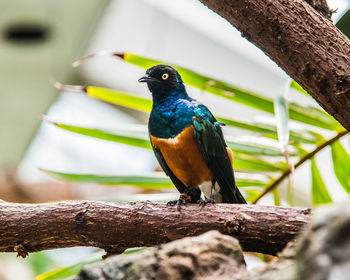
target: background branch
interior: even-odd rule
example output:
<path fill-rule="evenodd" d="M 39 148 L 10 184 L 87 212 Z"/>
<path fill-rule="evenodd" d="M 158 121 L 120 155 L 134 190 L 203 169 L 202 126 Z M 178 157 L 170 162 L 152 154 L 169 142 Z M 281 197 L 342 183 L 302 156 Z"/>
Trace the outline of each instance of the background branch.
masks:
<path fill-rule="evenodd" d="M 239 1 L 223 0 L 200 0 L 200 1 L 226 19 L 240 31 L 244 37 L 261 49 L 305 89 L 329 113 L 333 116 L 348 130 L 350 129 L 350 113 L 348 109 L 350 105 L 350 40 L 335 27 L 332 22 L 318 13 L 314 8 L 304 1 L 300 0 L 243 0 Z"/>
<path fill-rule="evenodd" d="M 244 250 L 272 254 L 279 253 L 289 240 L 293 240 L 310 218 L 310 210 L 305 208 L 278 207 L 272 206 L 221 204 L 201 206 L 195 204 L 184 206 L 179 213 L 175 207 L 170 207 L 163 203 L 144 202 L 140 203 L 113 203 L 90 201 L 62 201 L 64 202 L 41 204 L 20 204 L 0 202 L 0 252 L 16 252 L 23 257 L 29 252 L 58 248 L 80 246 L 92 246 L 102 248 L 111 253 L 118 252 L 130 247 L 150 246 L 189 236 L 194 236 L 214 229 L 237 238 Z"/>
<path fill-rule="evenodd" d="M 350 132 L 346 131 L 342 131 L 330 139 L 318 146 L 312 151 L 306 154 L 305 156 L 301 157 L 299 161 L 295 163 L 294 168 L 296 169 L 300 166 L 305 162 L 313 157 L 319 152 L 323 150 L 324 148 L 328 147 L 333 143 L 337 141 L 342 137 L 348 134 Z M 280 177 L 279 177 L 264 189 L 252 202 L 254 204 L 258 202 L 261 198 L 279 186 L 279 184 L 291 174 L 291 169 L 286 169 L 281 175 Z"/>

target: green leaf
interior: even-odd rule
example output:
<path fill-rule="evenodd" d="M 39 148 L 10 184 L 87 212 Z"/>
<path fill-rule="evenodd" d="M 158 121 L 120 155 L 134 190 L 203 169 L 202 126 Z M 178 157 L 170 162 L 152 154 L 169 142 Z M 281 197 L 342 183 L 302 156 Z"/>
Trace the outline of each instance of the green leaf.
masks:
<path fill-rule="evenodd" d="M 273 111 L 273 106 L 272 102 L 268 99 L 264 97 L 239 88 L 220 81 L 215 79 L 210 78 L 187 69 L 179 66 L 171 65 L 176 68 L 180 74 L 184 82 L 189 85 L 209 92 L 235 101 L 252 107 L 260 110 L 272 113 Z M 146 69 L 152 66 L 159 64 L 164 64 L 164 62 L 159 61 L 129 53 L 124 53 L 123 59 L 127 62 Z"/>
<path fill-rule="evenodd" d="M 290 86 L 290 81 L 287 81 L 285 89 L 276 97 L 275 102 L 275 114 L 277 121 L 278 138 L 281 150 L 285 158 L 287 164 L 290 171 L 288 186 L 288 201 L 291 207 L 293 206 L 294 196 L 294 166 L 290 162 L 290 155 L 287 149 L 289 140 L 289 129 L 288 125 L 289 119 L 288 104 L 286 99 Z M 278 193 L 274 193 L 275 203 L 280 201 L 276 200 Z"/>
<path fill-rule="evenodd" d="M 129 145 L 148 149 L 152 149 L 151 145 L 146 133 L 142 133 L 136 132 L 132 128 L 128 129 L 122 128 L 118 129 L 118 134 L 117 131 L 113 132 L 101 129 L 89 128 L 77 126 L 69 125 L 61 123 L 53 123 L 58 127 L 68 131 L 83 135 L 105 140 Z M 245 144 L 229 141 L 227 141 L 228 146 L 234 151 L 237 152 L 249 154 L 253 154 L 271 156 L 281 156 L 281 153 L 278 149 L 263 145 L 259 144 Z"/>
<path fill-rule="evenodd" d="M 242 154 L 235 154 L 233 164 L 234 168 L 243 171 L 255 171 L 274 172 L 278 172 L 282 171 L 286 168 L 286 164 L 282 162 L 274 163 L 272 163 L 253 157 L 246 156 Z"/>
<path fill-rule="evenodd" d="M 147 250 L 148 249 L 154 248 L 152 247 L 132 247 L 134 248 L 129 248 L 125 250 L 122 254 L 131 254 L 136 253 Z"/>
<path fill-rule="evenodd" d="M 275 206 L 279 206 L 281 205 L 279 193 L 277 188 L 276 188 L 271 192 L 273 193 L 274 203 Z"/>
<path fill-rule="evenodd" d="M 116 186 L 123 185 L 127 185 L 134 186 L 146 189 L 152 189 L 156 190 L 161 189 L 168 189 L 173 187 L 171 180 L 167 177 L 166 177 L 164 173 L 158 174 L 153 173 L 153 174 L 146 176 L 122 176 L 124 175 L 116 176 L 99 175 L 89 174 L 77 174 L 60 172 L 44 169 L 40 169 L 40 170 L 53 177 L 73 182 L 84 183 L 93 183 L 105 185 L 112 185 Z M 237 185 L 242 186 L 265 186 L 267 181 L 255 179 L 240 178 L 236 178 Z"/>
<path fill-rule="evenodd" d="M 176 68 L 186 84 L 228 99 L 251 107 L 259 110 L 273 114 L 274 110 L 273 101 L 268 98 L 237 87 L 226 83 L 197 73 L 188 69 L 178 66 L 170 64 Z M 332 130 L 340 125 L 335 121 L 327 121 L 325 122 L 321 120 L 316 116 L 310 112 L 299 110 L 296 111 L 294 107 L 289 107 L 289 114 L 291 119 L 295 120 L 326 129 Z M 122 57 L 127 62 L 146 69 L 157 64 L 164 64 L 164 62 L 155 60 L 129 53 L 125 53 L 117 57 Z"/>
<path fill-rule="evenodd" d="M 53 270 L 42 274 L 37 276 L 34 280 L 50 280 L 65 279 L 74 275 L 78 274 L 85 265 L 101 261 L 103 260 L 102 257 L 104 254 L 104 252 L 100 252 L 98 253 L 93 255 L 88 258 L 87 259 L 67 267 L 59 268 Z M 148 249 L 153 247 L 137 247 L 133 248 L 129 248 L 125 250 L 122 254 L 131 254 L 140 252 Z"/>
<path fill-rule="evenodd" d="M 314 107 L 308 106 L 303 106 L 296 103 L 289 103 L 289 109 L 290 119 L 292 119 L 304 123 L 318 127 L 330 130 L 343 130 L 342 126 L 331 116 L 322 110 Z"/>
<path fill-rule="evenodd" d="M 331 203 L 333 201 L 332 200 L 324 183 L 317 166 L 314 158 L 312 158 L 311 161 L 312 184 L 312 189 L 311 193 L 313 204 L 316 205 Z"/>
<path fill-rule="evenodd" d="M 45 169 L 39 169 L 42 171 L 54 177 L 65 180 L 73 182 L 86 183 L 93 183 L 105 185 L 112 185 L 116 186 L 125 185 L 134 186 L 145 189 L 170 189 L 173 185 L 169 178 L 164 176 L 164 174 L 158 175 L 153 173 L 152 175 L 144 176 L 134 175 L 136 176 L 128 175 L 127 176 L 121 175 L 110 176 L 106 175 L 84 174 L 79 174 L 59 172 Z"/>
<path fill-rule="evenodd" d="M 84 265 L 96 262 L 102 261 L 103 252 L 99 252 L 99 253 L 89 257 L 88 259 L 84 260 L 73 265 L 61 268 L 58 268 L 54 270 L 41 274 L 36 277 L 35 276 L 35 280 L 46 280 L 65 279 L 75 275 L 80 272 Z"/>
<path fill-rule="evenodd" d="M 243 122 L 236 120 L 225 118 L 220 117 L 216 117 L 217 120 L 224 123 L 228 126 L 231 126 L 258 133 L 262 136 L 274 139 L 277 139 L 277 130 L 275 126 L 257 123 Z M 300 142 L 305 143 L 312 144 L 316 143 L 319 139 L 314 135 L 307 132 L 299 133 L 301 132 L 291 131 L 290 133 L 290 137 L 291 141 Z"/>
<path fill-rule="evenodd" d="M 237 87 L 226 83 L 197 73 L 185 68 L 173 65 L 178 70 L 186 84 L 245 105 L 249 106 L 256 109 L 273 114 L 274 110 L 272 100 L 260 95 Z M 84 91 L 89 95 L 102 100 L 141 111 L 149 112 L 151 107 L 151 100 L 112 90 L 96 87 L 67 86 L 61 85 L 60 88 L 69 88 L 76 91 Z M 295 108 L 290 106 L 289 109 L 289 114 L 291 119 L 326 129 L 332 130 L 339 128 L 339 124 L 334 120 L 322 120 L 312 113 L 304 110 L 295 110 Z M 162 62 L 129 53 L 119 54 L 107 53 L 116 57 L 121 57 L 127 62 L 147 69 L 148 68 L 157 64 L 165 64 Z M 91 55 L 87 57 L 93 57 L 96 55 Z M 85 58 L 78 63 L 79 65 Z"/>
<path fill-rule="evenodd" d="M 283 155 L 279 149 L 273 147 L 255 143 L 253 144 L 247 144 L 230 141 L 226 139 L 226 142 L 227 146 L 235 152 L 239 153 L 256 155 L 263 156 L 277 156 L 279 157 L 284 156 Z M 294 155 L 298 155 L 298 153 L 296 152 L 292 152 L 289 154 Z"/>
<path fill-rule="evenodd" d="M 110 89 L 95 87 L 88 86 L 88 87 L 61 85 L 60 88 L 66 88 L 71 91 L 84 92 L 88 93 L 91 97 L 108 102 L 131 109 L 140 111 L 145 112 L 149 112 L 152 105 L 151 100 L 140 97 L 135 96 L 125 93 L 118 92 L 114 90 Z M 272 138 L 277 139 L 277 135 L 276 128 L 271 126 L 251 124 L 230 119 L 217 117 L 218 120 L 227 124 L 228 125 L 260 133 L 264 136 Z M 317 140 L 309 135 L 308 135 L 295 132 L 291 132 L 291 140 L 294 141 L 306 143 L 313 143 Z"/>
<path fill-rule="evenodd" d="M 45 272 L 46 271 L 53 269 L 55 266 L 55 262 L 47 252 L 48 251 L 41 251 L 39 252 L 35 252 L 30 254 L 27 258 L 28 263 L 33 271 L 34 275 L 37 275 Z"/>
<path fill-rule="evenodd" d="M 266 186 L 267 182 L 266 181 L 250 179 L 238 178 L 235 179 L 237 186 L 242 187 L 261 187 Z"/>
<path fill-rule="evenodd" d="M 138 111 L 149 113 L 152 107 L 152 100 L 125 93 L 110 89 L 98 87 L 89 86 L 85 87 L 77 86 L 62 85 L 61 88 L 66 88 L 72 90 L 72 91 L 85 92 L 90 96 L 100 100 L 104 101 Z M 289 110 L 291 115 L 291 118 L 296 120 L 327 129 L 338 129 L 342 127 L 330 116 L 326 113 L 321 114 L 321 110 L 317 111 L 309 110 L 311 112 L 305 113 L 308 109 L 299 105 L 294 104 L 290 104 Z M 227 121 L 229 119 L 217 118 L 225 120 L 228 125 L 233 125 L 234 122 L 236 122 L 238 127 L 240 122 L 232 120 L 231 122 Z M 251 129 L 260 129 L 255 127 L 250 126 Z M 244 127 L 241 128 L 249 128 L 245 125 L 240 125 Z M 253 102 L 260 102 L 258 99 Z M 270 104 L 273 106 L 272 100 Z"/>
<path fill-rule="evenodd" d="M 151 100 L 139 97 L 124 93 L 122 93 L 109 89 L 94 87 L 68 86 L 62 85 L 61 88 L 67 87 L 71 90 L 81 92 L 86 92 L 92 97 L 108 102 L 128 108 L 144 112 L 149 112 L 152 105 Z M 262 136 L 271 137 L 269 138 L 277 139 L 277 135 L 276 128 L 272 126 L 263 125 L 257 124 L 253 124 L 225 118 L 217 117 L 218 121 L 223 122 L 230 126 L 234 126 L 239 128 L 261 133 Z M 291 140 L 293 141 L 307 143 L 314 143 L 318 140 L 311 135 L 305 133 L 291 132 Z"/>
<path fill-rule="evenodd" d="M 263 135 L 267 135 L 272 137 L 270 138 L 273 138 L 277 139 L 277 133 L 276 128 L 272 126 L 268 127 L 264 125 L 257 124 L 248 122 L 244 122 L 236 120 L 220 117 L 216 117 L 217 121 L 225 123 L 228 126 L 230 126 L 247 130 L 254 132 L 257 132 Z"/>
<path fill-rule="evenodd" d="M 308 95 L 308 93 L 302 88 L 303 87 L 299 85 L 296 81 L 292 80 L 290 87 L 296 90 Z"/>
<path fill-rule="evenodd" d="M 125 130 L 121 129 L 119 130 L 126 135 L 119 134 L 105 130 L 99 129 L 82 127 L 78 126 L 69 125 L 61 123 L 53 123 L 58 127 L 68 131 L 83 135 L 92 137 L 109 141 L 125 144 L 141 148 L 152 149 L 150 142 L 146 137 L 142 138 L 139 133 L 133 132 L 133 129 Z M 131 134 L 134 133 L 134 136 L 129 136 L 126 134 Z"/>
<path fill-rule="evenodd" d="M 344 13 L 342 17 L 338 20 L 336 24 L 335 24 L 338 29 L 342 31 L 343 34 L 349 38 L 350 38 L 350 9 L 348 9 L 347 12 Z"/>
<path fill-rule="evenodd" d="M 276 98 L 274 103 L 275 115 L 277 121 L 277 125 L 278 139 L 283 155 L 286 155 L 288 143 L 289 141 L 289 130 L 288 123 L 289 119 L 288 104 L 285 97 L 289 87 L 289 81 L 288 83 L 288 87 L 280 94 L 278 94 Z"/>
<path fill-rule="evenodd" d="M 103 101 L 135 110 L 148 113 L 151 111 L 152 105 L 152 100 L 126 93 L 111 89 L 99 87 L 91 86 L 67 85 L 62 84 L 58 82 L 55 82 L 55 87 L 60 90 L 64 90 L 73 92 L 77 92 L 84 93 L 92 97 Z"/>
<path fill-rule="evenodd" d="M 105 88 L 89 86 L 85 88 L 87 94 L 92 97 L 111 103 L 122 106 L 128 108 L 145 112 L 150 112 L 152 107 L 152 101 L 149 99 L 147 99 L 133 95 Z"/>
<path fill-rule="evenodd" d="M 315 116 L 317 115 L 322 121 L 327 122 L 331 122 L 335 123 L 336 122 L 334 118 L 322 109 L 311 106 L 303 106 L 296 103 L 291 103 L 292 105 L 298 108 L 298 110 L 306 109 L 307 111 L 312 112 Z M 340 126 L 339 123 L 338 125 Z"/>
<path fill-rule="evenodd" d="M 294 199 L 295 195 L 294 194 L 295 190 L 294 179 L 294 174 L 290 174 L 287 188 L 287 200 L 290 207 L 293 207 L 294 205 Z M 291 168 L 293 168 L 292 166 Z"/>
<path fill-rule="evenodd" d="M 335 141 L 331 146 L 331 150 L 333 162 L 334 171 L 337 178 L 340 183 L 344 189 L 347 193 L 350 193 L 350 157 L 348 153 L 339 141 Z"/>
<path fill-rule="evenodd" d="M 259 195 L 260 191 L 260 190 L 252 188 L 248 189 L 244 189 L 245 196 L 244 196 L 248 202 L 252 202 L 257 195 Z"/>

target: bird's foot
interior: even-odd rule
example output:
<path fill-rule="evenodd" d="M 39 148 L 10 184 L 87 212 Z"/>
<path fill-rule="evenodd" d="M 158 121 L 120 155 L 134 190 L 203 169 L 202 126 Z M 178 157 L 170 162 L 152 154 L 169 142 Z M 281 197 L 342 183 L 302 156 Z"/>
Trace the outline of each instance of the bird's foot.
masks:
<path fill-rule="evenodd" d="M 215 202 L 214 197 L 210 197 L 209 199 L 202 200 L 198 200 L 197 203 L 202 206 L 206 205 L 207 204 L 215 204 Z"/>
<path fill-rule="evenodd" d="M 178 200 L 172 200 L 167 202 L 167 206 L 173 206 L 177 204 L 178 202 Z"/>
<path fill-rule="evenodd" d="M 188 195 L 184 193 L 180 194 L 180 196 L 178 200 L 173 200 L 168 202 L 167 205 L 169 206 L 173 206 L 177 204 L 177 209 L 180 213 L 181 209 L 181 205 L 185 205 L 190 202 L 191 202 L 191 196 Z"/>

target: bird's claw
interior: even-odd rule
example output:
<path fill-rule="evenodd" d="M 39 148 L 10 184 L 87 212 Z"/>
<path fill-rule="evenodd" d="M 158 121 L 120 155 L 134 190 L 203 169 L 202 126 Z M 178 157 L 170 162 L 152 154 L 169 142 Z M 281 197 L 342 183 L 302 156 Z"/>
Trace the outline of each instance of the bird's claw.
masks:
<path fill-rule="evenodd" d="M 203 200 L 198 200 L 197 203 L 202 206 L 203 206 L 210 203 L 211 204 L 215 204 L 215 201 L 213 197 L 211 197 L 211 198 Z"/>
<path fill-rule="evenodd" d="M 177 204 L 178 202 L 178 200 L 173 200 L 168 202 L 167 201 L 167 206 L 173 206 Z"/>
<path fill-rule="evenodd" d="M 177 209 L 180 213 L 181 209 L 181 205 L 186 205 L 187 203 L 187 201 L 185 197 L 184 196 L 180 196 L 180 197 L 177 204 Z"/>
<path fill-rule="evenodd" d="M 186 200 L 188 200 L 188 196 L 184 195 L 180 195 L 179 199 L 178 200 L 174 200 L 167 202 L 167 206 L 173 206 L 177 204 L 177 209 L 180 213 L 181 209 L 181 205 L 186 205 L 188 201 Z"/>

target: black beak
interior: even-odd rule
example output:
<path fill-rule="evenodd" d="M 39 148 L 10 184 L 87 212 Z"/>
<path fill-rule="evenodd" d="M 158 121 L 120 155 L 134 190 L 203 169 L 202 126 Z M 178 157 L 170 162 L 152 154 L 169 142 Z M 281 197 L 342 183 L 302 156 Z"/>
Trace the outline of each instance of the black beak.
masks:
<path fill-rule="evenodd" d="M 137 81 L 140 82 L 148 82 L 146 83 L 151 82 L 156 82 L 154 81 L 158 82 L 158 81 L 157 79 L 152 77 L 147 74 L 146 75 L 142 77 Z"/>

